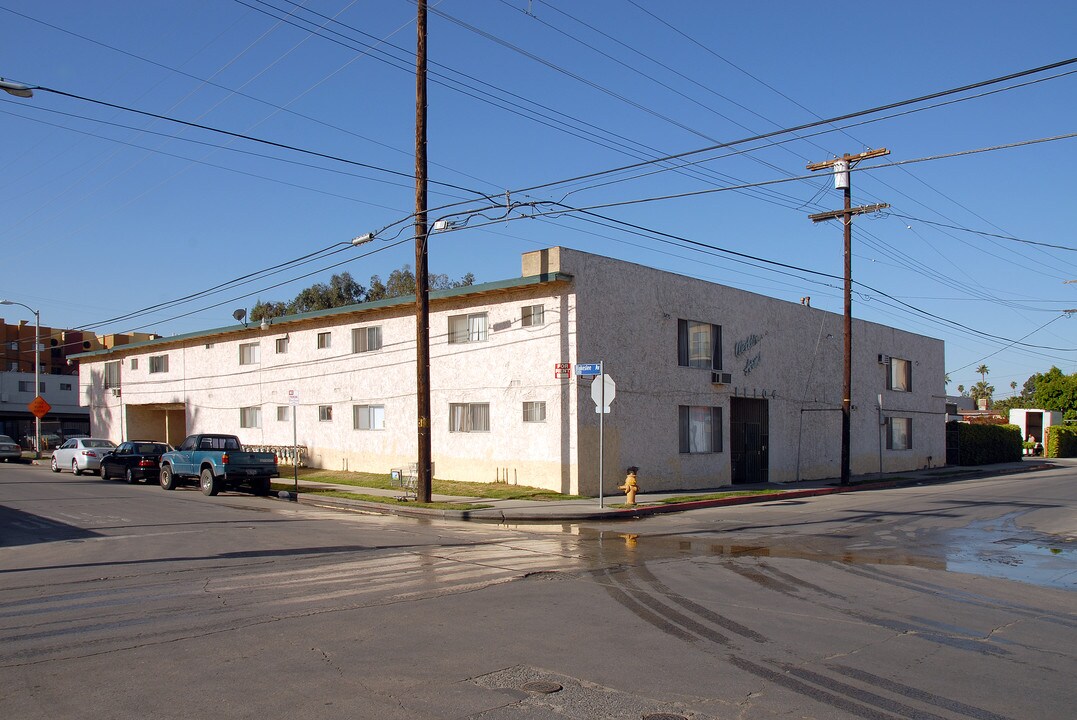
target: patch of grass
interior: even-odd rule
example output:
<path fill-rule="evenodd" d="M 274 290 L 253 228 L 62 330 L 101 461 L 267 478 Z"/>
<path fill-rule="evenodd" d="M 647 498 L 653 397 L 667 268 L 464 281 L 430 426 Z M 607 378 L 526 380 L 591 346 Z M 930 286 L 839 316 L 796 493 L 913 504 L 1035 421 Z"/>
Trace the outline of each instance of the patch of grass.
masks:
<path fill-rule="evenodd" d="M 543 501 L 555 501 L 573 499 L 582 499 L 582 496 L 562 494 L 551 490 L 521 485 L 510 485 L 502 483 L 487 483 L 434 479 L 432 483 L 432 494 L 464 497 L 477 497 L 493 499 L 517 499 Z M 399 490 L 392 484 L 390 475 L 386 473 L 352 472 L 317 469 L 300 468 L 298 474 L 300 479 L 313 482 L 319 482 L 391 490 Z M 289 468 L 282 468 L 282 481 L 290 474 Z"/>
<path fill-rule="evenodd" d="M 454 510 L 474 510 L 492 507 L 491 505 L 462 503 L 446 503 L 442 502 L 422 503 L 411 501 L 404 501 L 394 497 L 356 493 L 325 489 L 301 489 L 301 493 L 305 495 L 314 495 L 340 498 L 387 505 L 415 507 L 431 509 Z M 278 492 L 282 490 L 292 491 L 295 487 L 291 485 L 272 483 L 272 492 Z"/>

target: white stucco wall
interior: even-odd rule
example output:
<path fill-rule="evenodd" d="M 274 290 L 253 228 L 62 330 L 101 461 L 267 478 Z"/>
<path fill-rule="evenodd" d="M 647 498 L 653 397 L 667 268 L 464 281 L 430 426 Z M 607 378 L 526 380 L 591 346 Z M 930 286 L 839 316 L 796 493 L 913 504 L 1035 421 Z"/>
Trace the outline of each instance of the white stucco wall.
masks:
<path fill-rule="evenodd" d="M 561 248 L 524 254 L 522 279 L 478 286 L 431 301 L 431 388 L 433 457 L 436 477 L 477 481 L 501 480 L 592 495 L 598 492 L 598 421 L 587 378 L 554 379 L 555 363 L 603 362 L 617 384 L 617 396 L 605 421 L 605 493 L 613 494 L 629 465 L 639 466 L 643 490 L 719 487 L 731 483 L 731 399 L 737 397 L 766 398 L 769 422 L 769 481 L 836 477 L 840 471 L 842 316 L 650 268 Z M 252 445 L 291 445 L 292 421 L 277 421 L 277 407 L 288 407 L 288 390 L 298 392 L 298 443 L 308 448 L 310 464 L 325 468 L 382 472 L 413 462 L 416 451 L 415 322 L 412 304 L 376 303 L 279 320 L 265 330 L 235 326 L 184 338 L 166 338 L 81 357 L 82 404 L 91 408 L 95 430 L 115 439 L 165 437 L 175 443 L 192 432 L 230 432 Z M 878 324 L 854 321 L 852 472 L 894 472 L 944 463 L 943 342 Z M 677 340 L 679 319 L 722 326 L 722 371 L 733 375 L 730 384 L 713 384 L 710 370 L 678 365 Z M 679 452 L 678 408 L 683 405 L 722 408 L 722 447 L 719 452 L 692 454 Z M 490 432 L 449 432 L 450 403 L 489 403 Z M 447 336 L 450 315 L 486 312 L 488 337 L 483 343 L 449 344 Z M 885 450 L 877 396 L 881 395 L 884 415 L 912 418 L 912 449 Z M 912 392 L 888 391 L 880 353 L 912 362 Z M 353 405 L 384 405 L 384 431 L 354 430 Z M 352 329 L 380 325 L 383 347 L 370 353 L 352 353 Z M 101 386 L 105 361 L 123 362 L 122 392 L 118 398 Z M 545 401 L 546 422 L 523 422 L 523 402 Z M 545 322 L 539 327 L 522 327 L 522 307 L 542 304 Z M 260 363 L 240 366 L 240 343 L 260 342 Z M 261 427 L 240 428 L 240 407 L 261 407 Z M 150 355 L 168 354 L 169 372 L 149 374 Z M 332 332 L 332 347 L 318 350 L 316 338 L 320 332 Z M 274 341 L 288 335 L 288 353 L 276 354 Z M 321 405 L 332 406 L 333 420 L 318 421 Z M 561 279 L 537 281 L 533 276 L 561 271 Z"/>

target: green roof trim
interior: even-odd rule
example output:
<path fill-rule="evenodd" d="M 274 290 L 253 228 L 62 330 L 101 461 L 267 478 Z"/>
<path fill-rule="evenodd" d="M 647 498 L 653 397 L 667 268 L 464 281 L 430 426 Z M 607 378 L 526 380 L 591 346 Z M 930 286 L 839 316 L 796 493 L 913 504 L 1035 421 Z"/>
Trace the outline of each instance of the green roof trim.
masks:
<path fill-rule="evenodd" d="M 429 294 L 431 301 L 517 289 L 551 283 L 570 281 L 574 276 L 565 273 L 555 272 L 519 278 L 433 291 Z M 121 345 L 112 348 L 69 355 L 73 360 L 111 355 L 116 353 L 203 338 L 213 337 L 259 329 L 258 325 L 250 326 L 239 326 L 232 325 L 222 327 Z M 319 318 L 331 317 L 398 306 L 415 305 L 415 295 L 409 295 L 321 310 L 278 317 L 271 320 L 273 326 Z"/>

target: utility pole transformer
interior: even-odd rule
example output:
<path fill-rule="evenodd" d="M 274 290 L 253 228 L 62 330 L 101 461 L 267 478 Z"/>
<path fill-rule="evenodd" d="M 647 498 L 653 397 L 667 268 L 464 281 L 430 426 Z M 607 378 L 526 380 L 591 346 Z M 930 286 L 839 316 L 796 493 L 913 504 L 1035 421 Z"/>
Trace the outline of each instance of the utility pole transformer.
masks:
<path fill-rule="evenodd" d="M 426 130 L 427 112 L 426 80 L 427 70 L 426 42 L 427 38 L 427 0 L 418 0 L 416 71 L 416 138 L 415 161 L 415 220 L 416 346 L 417 441 L 417 502 L 431 502 L 431 469 L 432 461 L 429 324 L 428 241 L 429 231 L 427 223 L 427 134 Z"/>
<path fill-rule="evenodd" d="M 855 164 L 863 160 L 888 155 L 888 149 L 877 149 L 807 165 L 807 169 L 813 171 L 833 168 L 836 189 L 842 189 L 844 196 L 844 208 L 840 210 L 808 215 L 813 222 L 842 218 L 844 225 L 844 344 L 841 455 L 841 485 L 849 485 L 851 476 L 851 425 L 852 305 L 852 215 L 874 212 L 887 208 L 888 204 L 883 203 L 869 206 L 851 207 L 851 192 L 850 171 Z"/>

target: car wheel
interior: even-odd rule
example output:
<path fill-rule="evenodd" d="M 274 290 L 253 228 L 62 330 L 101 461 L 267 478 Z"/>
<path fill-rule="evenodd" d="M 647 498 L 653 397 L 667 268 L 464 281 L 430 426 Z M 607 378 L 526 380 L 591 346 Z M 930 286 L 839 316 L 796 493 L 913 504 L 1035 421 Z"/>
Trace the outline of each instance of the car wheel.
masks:
<path fill-rule="evenodd" d="M 136 482 L 133 472 L 131 468 L 127 468 L 125 474 L 125 479 L 128 484 L 135 484 Z"/>
<path fill-rule="evenodd" d="M 200 484 L 203 494 L 210 496 L 216 496 L 220 490 L 220 485 L 211 468 L 204 468 L 200 474 Z"/>
<path fill-rule="evenodd" d="M 176 479 L 170 465 L 163 465 L 160 470 L 159 481 L 162 489 L 169 491 L 176 489 Z"/>
<path fill-rule="evenodd" d="M 108 480 L 109 478 L 107 472 L 106 467 L 103 463 L 99 470 L 100 478 L 103 480 Z"/>
<path fill-rule="evenodd" d="M 77 463 L 77 459 L 72 459 L 72 470 L 73 474 L 77 476 L 81 476 L 82 472 Z"/>
<path fill-rule="evenodd" d="M 50 468 L 52 472 L 57 473 L 62 472 L 58 464 L 57 459 L 53 455 L 51 462 L 51 468 Z"/>
<path fill-rule="evenodd" d="M 270 494 L 271 486 L 271 482 L 269 478 L 252 481 L 253 494 L 257 496 L 267 496 Z"/>

